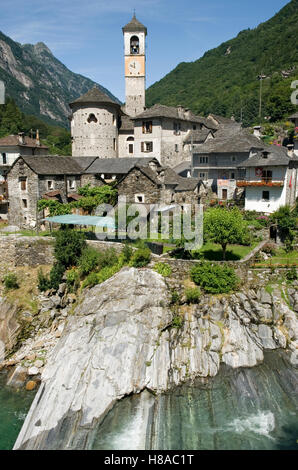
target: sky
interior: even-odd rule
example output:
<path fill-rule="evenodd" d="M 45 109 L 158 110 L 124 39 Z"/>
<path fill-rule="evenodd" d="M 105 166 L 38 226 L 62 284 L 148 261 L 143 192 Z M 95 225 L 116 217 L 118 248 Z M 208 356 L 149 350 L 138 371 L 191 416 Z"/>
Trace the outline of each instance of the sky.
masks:
<path fill-rule="evenodd" d="M 58 59 L 74 72 L 84 75 L 107 88 L 123 102 L 125 93 L 122 27 L 129 22 L 135 8 L 137 18 L 148 28 L 147 45 L 147 87 L 159 80 L 176 67 L 182 61 L 187 62 L 197 60 L 207 51 L 234 37 L 242 30 L 255 27 L 270 18 L 289 2 L 286 0 L 104 0 L 0 0 L 0 29 L 3 33 L 22 44 L 44 42 Z"/>

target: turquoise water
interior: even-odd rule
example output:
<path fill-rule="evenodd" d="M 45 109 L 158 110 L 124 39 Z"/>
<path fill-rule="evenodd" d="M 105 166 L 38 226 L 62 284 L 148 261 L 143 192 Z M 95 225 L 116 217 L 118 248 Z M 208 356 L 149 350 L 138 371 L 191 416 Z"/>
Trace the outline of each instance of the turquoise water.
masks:
<path fill-rule="evenodd" d="M 29 392 L 25 390 L 17 390 L 5 386 L 5 375 L 0 373 L 0 450 L 8 450 L 12 448 L 24 421 L 27 413 L 34 398 L 36 392 Z"/>
<path fill-rule="evenodd" d="M 91 448 L 108 450 L 121 449 L 188 450 L 248 450 L 297 449 L 298 430 L 297 411 L 297 377 L 296 372 L 279 353 L 266 354 L 266 363 L 257 367 L 235 371 L 223 366 L 219 375 L 213 379 L 203 382 L 197 380 L 194 384 L 184 385 L 158 398 L 146 391 L 137 396 L 128 397 L 118 403 L 99 427 L 92 438 Z"/>

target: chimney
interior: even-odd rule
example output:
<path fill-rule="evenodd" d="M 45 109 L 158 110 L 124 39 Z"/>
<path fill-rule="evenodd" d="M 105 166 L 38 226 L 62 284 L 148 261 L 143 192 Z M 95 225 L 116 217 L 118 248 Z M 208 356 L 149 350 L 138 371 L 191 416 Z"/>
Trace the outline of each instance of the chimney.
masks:
<path fill-rule="evenodd" d="M 163 169 L 161 169 L 158 174 L 158 177 L 161 183 L 164 183 L 165 177 L 165 170 Z"/>
<path fill-rule="evenodd" d="M 178 105 L 177 108 L 178 113 L 178 117 L 183 119 L 184 118 L 184 114 L 185 110 L 183 106 L 182 105 Z"/>
<path fill-rule="evenodd" d="M 259 139 L 261 139 L 262 134 L 261 133 L 261 126 L 254 126 L 253 130 L 254 129 L 253 135 Z"/>
<path fill-rule="evenodd" d="M 21 133 L 18 133 L 18 141 L 20 145 L 24 145 L 25 143 L 25 136 L 23 132 L 19 132 Z"/>
<path fill-rule="evenodd" d="M 288 152 L 287 152 L 289 157 L 292 158 L 294 157 L 294 145 L 292 144 L 288 144 L 287 146 Z"/>
<path fill-rule="evenodd" d="M 39 131 L 37 128 L 36 133 L 36 146 L 40 146 L 40 144 Z"/>

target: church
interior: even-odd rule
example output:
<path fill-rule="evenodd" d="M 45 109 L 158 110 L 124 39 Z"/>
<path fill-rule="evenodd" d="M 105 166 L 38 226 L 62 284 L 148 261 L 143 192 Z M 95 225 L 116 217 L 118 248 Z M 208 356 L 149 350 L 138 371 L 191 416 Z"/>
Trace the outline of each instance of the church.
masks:
<path fill-rule="evenodd" d="M 213 120 L 198 116 L 182 106 L 172 107 L 157 104 L 146 110 L 145 103 L 146 69 L 146 45 L 147 29 L 134 15 L 130 22 L 122 28 L 124 40 L 125 88 L 126 100 L 125 105 L 121 105 L 95 87 L 70 104 L 72 112 L 70 117 L 72 142 L 72 156 L 80 156 L 106 158 L 148 157 L 157 159 L 161 165 L 174 167 L 184 161 L 190 161 L 194 143 L 193 136 L 199 134 L 208 138 L 217 128 Z"/>

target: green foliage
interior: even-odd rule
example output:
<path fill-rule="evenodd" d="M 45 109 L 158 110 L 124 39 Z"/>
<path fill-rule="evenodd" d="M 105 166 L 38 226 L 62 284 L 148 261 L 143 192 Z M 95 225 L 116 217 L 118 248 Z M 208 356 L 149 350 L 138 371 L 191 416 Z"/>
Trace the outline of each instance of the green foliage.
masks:
<path fill-rule="evenodd" d="M 77 268 L 74 267 L 72 268 L 66 272 L 66 282 L 69 293 L 74 291 L 79 287 L 80 279 L 79 272 Z"/>
<path fill-rule="evenodd" d="M 290 100 L 291 92 L 290 85 L 292 81 L 298 79 L 297 63 L 298 49 L 297 39 L 298 31 L 298 5 L 297 0 L 292 0 L 276 15 L 268 21 L 261 24 L 256 29 L 248 29 L 241 32 L 236 37 L 205 53 L 203 57 L 193 62 L 182 62 L 161 80 L 152 85 L 146 92 L 146 107 L 159 103 L 171 106 L 176 106 L 181 103 L 195 112 L 206 115 L 212 113 L 229 117 L 234 115 L 237 121 L 242 120 L 245 126 L 259 122 L 259 95 L 260 83 L 256 78 L 262 73 L 268 77 L 262 81 L 263 93 L 263 109 L 262 116 L 270 116 L 273 121 L 289 115 L 296 111 Z M 296 66 L 296 68 L 288 79 L 281 76 L 281 71 L 289 69 Z M 226 53 L 230 47 L 230 54 Z"/>
<path fill-rule="evenodd" d="M 120 266 L 128 265 L 130 262 L 133 252 L 132 248 L 127 244 L 125 244 L 122 250 L 118 259 L 118 261 Z"/>
<path fill-rule="evenodd" d="M 62 265 L 65 269 L 71 266 L 76 266 L 82 254 L 82 252 L 86 246 L 85 235 L 84 233 L 75 231 L 67 228 L 68 229 L 61 229 L 56 233 L 54 250 L 54 254 L 56 258 L 58 263 Z"/>
<path fill-rule="evenodd" d="M 71 204 L 64 204 L 54 200 L 40 199 L 37 204 L 38 210 L 39 211 L 43 211 L 41 210 L 49 209 L 49 213 L 50 217 L 71 214 L 72 212 L 72 208 Z"/>
<path fill-rule="evenodd" d="M 298 279 L 297 268 L 294 266 L 293 266 L 287 271 L 286 276 L 287 280 L 290 281 L 294 281 Z"/>
<path fill-rule="evenodd" d="M 277 223 L 279 231 L 280 236 L 282 240 L 285 244 L 288 251 L 291 251 L 294 238 L 295 234 L 295 231 L 297 231 L 297 216 L 295 216 L 295 212 L 291 210 L 290 205 L 281 207 L 275 212 L 271 216 L 272 222 Z"/>
<path fill-rule="evenodd" d="M 78 263 L 80 274 L 84 276 L 87 275 L 97 267 L 99 263 L 100 258 L 100 254 L 99 253 L 95 248 L 88 246 L 86 246 L 83 251 Z"/>
<path fill-rule="evenodd" d="M 177 314 L 177 315 L 174 316 L 172 320 L 171 326 L 174 328 L 179 329 L 183 326 L 183 318 L 182 316 Z"/>
<path fill-rule="evenodd" d="M 89 274 L 82 284 L 82 288 L 90 287 L 94 287 L 94 286 L 103 282 L 109 279 L 110 278 L 119 271 L 120 268 L 118 264 L 113 266 L 107 266 L 103 268 L 98 272 L 93 272 Z"/>
<path fill-rule="evenodd" d="M 38 272 L 38 288 L 41 292 L 45 292 L 46 290 L 50 289 L 50 281 L 48 276 L 44 275 L 42 269 L 39 269 Z"/>
<path fill-rule="evenodd" d="M 163 277 L 167 277 L 171 276 L 172 272 L 172 269 L 170 265 L 166 263 L 165 263 L 160 262 L 155 264 L 154 269 L 157 273 L 161 274 Z"/>
<path fill-rule="evenodd" d="M 149 264 L 151 257 L 151 253 L 149 249 L 150 248 L 139 248 L 139 249 L 135 251 L 131 259 L 130 264 L 132 266 L 136 268 L 144 267 L 145 266 Z"/>
<path fill-rule="evenodd" d="M 59 284 L 62 282 L 63 274 L 64 276 L 65 269 L 64 265 L 59 262 L 55 262 L 50 272 L 50 288 L 57 290 L 59 288 Z"/>
<path fill-rule="evenodd" d="M 180 296 L 178 292 L 175 290 L 173 290 L 171 294 L 171 304 L 178 304 L 180 300 Z"/>
<path fill-rule="evenodd" d="M 246 231 L 246 224 L 240 211 L 236 208 L 231 209 L 221 208 L 214 208 L 207 210 L 204 216 L 204 237 L 213 242 L 222 246 L 223 252 L 223 259 L 225 259 L 227 244 L 233 244 L 242 243 L 244 239 Z"/>
<path fill-rule="evenodd" d="M 14 290 L 19 288 L 19 284 L 17 276 L 15 273 L 10 273 L 6 275 L 5 274 L 3 281 L 5 288 L 8 289 Z"/>
<path fill-rule="evenodd" d="M 107 249 L 99 252 L 99 256 L 98 263 L 99 269 L 105 268 L 106 267 L 110 267 L 114 266 L 118 264 L 118 259 L 116 250 L 113 248 L 109 248 Z"/>
<path fill-rule="evenodd" d="M 197 304 L 201 296 L 201 292 L 199 288 L 188 288 L 185 290 L 186 302 L 189 304 Z"/>
<path fill-rule="evenodd" d="M 228 293 L 236 289 L 239 282 L 237 277 L 233 268 L 226 265 L 214 264 L 206 262 L 193 267 L 191 271 L 191 278 L 195 283 L 203 288 L 206 292 L 216 294 L 224 293 Z"/>

